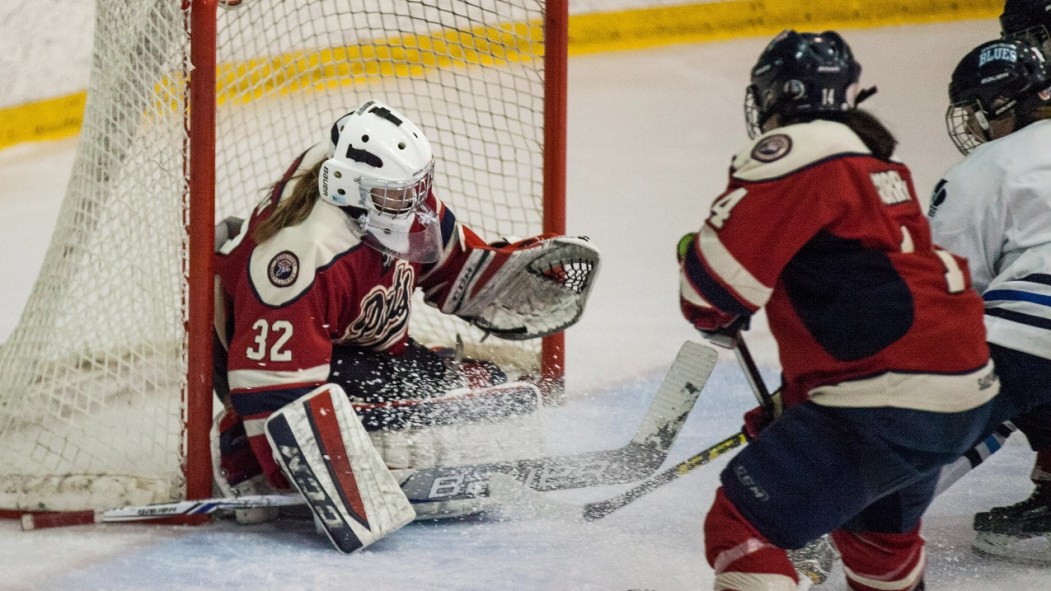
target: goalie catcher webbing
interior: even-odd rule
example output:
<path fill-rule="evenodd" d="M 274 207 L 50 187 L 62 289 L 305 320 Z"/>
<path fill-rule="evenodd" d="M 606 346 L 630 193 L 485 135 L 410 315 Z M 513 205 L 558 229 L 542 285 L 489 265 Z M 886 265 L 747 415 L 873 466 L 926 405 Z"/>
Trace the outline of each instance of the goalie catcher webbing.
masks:
<path fill-rule="evenodd" d="M 276 460 L 295 487 L 302 493 L 315 516 L 336 548 L 348 554 L 364 547 L 397 530 L 414 519 L 415 513 L 404 493 L 373 446 L 344 392 L 338 385 L 326 384 L 300 399 L 282 408 L 267 420 L 265 430 Z"/>
<path fill-rule="evenodd" d="M 505 339 L 520 340 L 542 337 L 559 332 L 577 322 L 581 316 L 599 268 L 599 252 L 586 238 L 568 237 L 532 238 L 495 249 L 473 251 L 457 278 L 453 289 L 440 307 L 442 311 L 460 316 L 483 330 Z"/>

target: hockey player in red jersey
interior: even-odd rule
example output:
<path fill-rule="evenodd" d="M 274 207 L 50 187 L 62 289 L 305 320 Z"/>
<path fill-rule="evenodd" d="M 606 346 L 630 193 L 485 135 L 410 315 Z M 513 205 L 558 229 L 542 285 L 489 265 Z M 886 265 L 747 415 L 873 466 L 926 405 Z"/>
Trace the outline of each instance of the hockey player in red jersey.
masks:
<path fill-rule="evenodd" d="M 1051 158 L 1051 73 L 1045 56 L 1051 51 L 1051 0 L 1007 0 L 1000 20 L 1004 38 L 984 42 L 967 53 L 954 70 L 949 87 L 950 107 L 945 118 L 951 139 L 967 157 L 948 171 L 934 188 L 929 215 L 936 243 L 967 258 L 976 289 L 984 295 L 989 344 L 1003 385 L 993 411 L 994 424 L 1009 419 L 1025 436 L 1037 455 L 1031 475 L 1035 487 L 1029 499 L 974 515 L 975 547 L 982 552 L 1016 559 L 1051 561 L 1051 553 L 1031 551 L 1032 545 L 1021 540 L 1051 533 L 1051 303 Z"/>
<path fill-rule="evenodd" d="M 798 577 L 786 553 L 830 532 L 842 557 L 849 587 L 854 590 L 909 591 L 923 588 L 925 557 L 919 522 L 933 495 L 938 469 L 964 452 L 983 430 L 998 383 L 985 341 L 981 299 L 971 287 L 965 261 L 932 245 L 929 226 L 916 198 L 908 167 L 891 159 L 896 141 L 879 121 L 856 105 L 873 91 L 857 92 L 860 68 L 845 40 L 836 32 L 802 33 L 786 30 L 774 38 L 758 58 L 746 95 L 746 117 L 753 142 L 733 158 L 728 189 L 715 200 L 700 231 L 680 242 L 682 310 L 687 319 L 716 342 L 729 342 L 758 310 L 764 307 L 779 350 L 784 382 L 780 392 L 784 409 L 776 421 L 752 411 L 745 419 L 751 442 L 728 464 L 704 526 L 706 557 L 716 573 L 714 589 L 722 591 L 795 591 Z"/>
<path fill-rule="evenodd" d="M 537 386 L 523 382 L 518 390 L 499 389 L 501 399 L 486 407 L 483 388 L 508 381 L 497 364 L 439 354 L 409 337 L 412 293 L 422 288 L 427 303 L 501 336 L 501 329 L 518 339 L 559 331 L 577 320 L 597 265 L 597 253 L 584 240 L 546 235 L 520 241 L 490 245 L 459 220 L 434 192 L 435 169 L 431 147 L 422 130 L 402 114 L 380 102 L 370 100 L 335 122 L 327 139 L 299 155 L 245 223 L 234 220 L 217 250 L 216 267 L 221 289 L 218 334 L 217 391 L 229 402 L 220 426 L 220 463 L 226 485 L 258 484 L 260 471 L 271 488 L 286 489 L 289 485 L 264 436 L 264 423 L 271 414 L 324 384 L 338 384 L 350 398 L 388 467 L 403 470 L 441 462 L 444 447 L 432 432 L 405 434 L 411 429 L 446 424 L 457 417 L 436 416 L 437 411 L 455 414 L 466 405 L 512 415 L 532 415 L 540 402 Z M 575 249 L 577 262 L 594 253 L 594 266 L 575 276 L 567 265 L 559 274 L 512 272 L 522 261 L 551 246 Z M 570 287 L 551 297 L 539 283 L 554 281 Z M 522 440 L 516 453 L 540 453 Z M 508 317 L 523 321 L 521 327 L 500 325 Z M 467 392 L 457 400 L 450 399 L 450 392 Z M 493 448 L 509 445 L 494 440 Z M 490 316 L 495 306 L 501 317 Z"/>

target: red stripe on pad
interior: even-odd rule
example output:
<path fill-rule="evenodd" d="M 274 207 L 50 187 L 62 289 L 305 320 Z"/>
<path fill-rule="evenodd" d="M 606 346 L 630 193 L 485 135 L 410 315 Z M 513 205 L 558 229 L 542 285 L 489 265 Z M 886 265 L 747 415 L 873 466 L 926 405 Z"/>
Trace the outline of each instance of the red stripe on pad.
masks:
<path fill-rule="evenodd" d="M 308 400 L 307 405 L 318 436 L 318 443 L 330 473 L 337 485 L 345 504 L 359 521 L 368 527 L 368 517 L 349 459 L 346 454 L 346 445 L 342 439 L 339 426 L 331 396 L 331 391 L 326 391 Z"/>

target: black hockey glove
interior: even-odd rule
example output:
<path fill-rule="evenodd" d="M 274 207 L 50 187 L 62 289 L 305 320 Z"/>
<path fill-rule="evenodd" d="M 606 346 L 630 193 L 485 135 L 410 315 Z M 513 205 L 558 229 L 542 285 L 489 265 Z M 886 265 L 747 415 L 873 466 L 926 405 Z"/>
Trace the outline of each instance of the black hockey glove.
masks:
<path fill-rule="evenodd" d="M 704 330 L 700 330 L 702 336 L 712 344 L 718 346 L 730 349 L 735 348 L 740 337 L 740 333 L 749 328 L 750 320 L 750 316 L 739 316 L 727 325 L 711 331 Z"/>
<path fill-rule="evenodd" d="M 755 407 L 744 414 L 744 423 L 742 431 L 747 439 L 751 441 L 758 437 L 759 433 L 772 423 L 783 414 L 784 409 L 780 390 L 770 395 L 769 404 Z"/>

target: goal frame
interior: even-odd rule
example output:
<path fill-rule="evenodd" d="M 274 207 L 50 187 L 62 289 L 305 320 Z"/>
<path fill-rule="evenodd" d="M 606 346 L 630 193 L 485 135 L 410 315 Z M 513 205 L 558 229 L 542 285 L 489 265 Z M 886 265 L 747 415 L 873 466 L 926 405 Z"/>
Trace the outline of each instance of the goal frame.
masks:
<path fill-rule="evenodd" d="M 191 11 L 190 24 L 192 32 L 190 59 L 193 69 L 188 79 L 190 112 L 187 122 L 189 133 L 187 172 L 189 183 L 188 270 L 188 311 L 186 327 L 188 339 L 186 410 L 185 417 L 186 499 L 209 498 L 212 492 L 212 472 L 210 448 L 210 432 L 213 413 L 212 352 L 215 198 L 216 168 L 216 69 L 218 0 L 184 0 L 183 7 Z M 564 234 L 566 229 L 565 208 L 565 190 L 568 53 L 568 0 L 549 0 L 545 3 L 544 42 L 544 69 L 545 73 L 543 171 L 543 231 Z M 557 400 L 564 385 L 565 336 L 561 333 L 543 338 L 540 357 L 541 378 L 545 395 Z"/>

